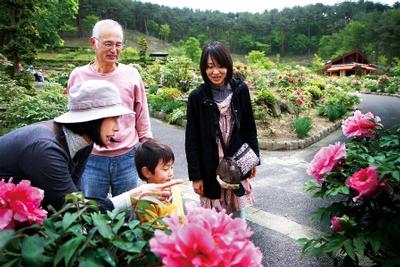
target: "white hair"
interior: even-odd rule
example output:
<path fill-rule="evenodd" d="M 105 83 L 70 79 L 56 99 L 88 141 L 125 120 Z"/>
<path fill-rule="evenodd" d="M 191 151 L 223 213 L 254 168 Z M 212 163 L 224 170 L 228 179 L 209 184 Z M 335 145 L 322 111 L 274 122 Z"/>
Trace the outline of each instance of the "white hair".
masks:
<path fill-rule="evenodd" d="M 100 37 L 100 33 L 103 28 L 104 27 L 108 27 L 112 28 L 116 30 L 120 33 L 122 40 L 123 38 L 123 30 L 121 25 L 116 21 L 109 19 L 104 19 L 106 20 L 101 20 L 96 23 L 93 28 L 92 33 L 92 37 L 98 38 Z"/>

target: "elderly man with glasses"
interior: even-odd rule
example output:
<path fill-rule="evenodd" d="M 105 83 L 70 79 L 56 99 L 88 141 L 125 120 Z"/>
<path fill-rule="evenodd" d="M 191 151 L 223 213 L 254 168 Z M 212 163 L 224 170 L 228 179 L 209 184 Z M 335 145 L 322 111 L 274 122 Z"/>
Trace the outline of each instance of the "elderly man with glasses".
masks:
<path fill-rule="evenodd" d="M 134 161 L 136 144 L 152 138 L 149 114 L 146 96 L 143 82 L 136 68 L 118 62 L 119 57 L 123 47 L 123 31 L 121 26 L 118 22 L 108 19 L 97 22 L 94 27 L 90 39 L 90 46 L 95 52 L 95 59 L 88 64 L 74 69 L 70 75 L 68 82 L 68 89 L 76 84 L 86 80 L 106 80 L 114 84 L 119 90 L 123 105 L 135 112 L 128 115 L 124 115 L 119 118 L 119 131 L 107 148 L 103 148 L 95 145 L 87 164 L 81 180 L 81 189 L 86 197 L 105 198 L 110 191 L 113 197 L 137 186 L 137 173 Z"/>

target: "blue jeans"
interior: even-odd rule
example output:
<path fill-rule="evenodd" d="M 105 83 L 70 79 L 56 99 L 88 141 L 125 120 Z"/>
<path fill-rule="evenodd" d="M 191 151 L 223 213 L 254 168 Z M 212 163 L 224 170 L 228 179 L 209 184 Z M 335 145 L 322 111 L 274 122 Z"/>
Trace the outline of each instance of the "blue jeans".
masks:
<path fill-rule="evenodd" d="M 134 160 L 135 154 L 135 149 L 132 150 L 123 155 L 112 157 L 108 157 L 93 155 L 90 156 L 81 179 L 81 188 L 85 197 L 89 197 L 106 198 L 111 189 L 112 196 L 116 196 L 137 186 L 138 173 L 137 172 Z"/>

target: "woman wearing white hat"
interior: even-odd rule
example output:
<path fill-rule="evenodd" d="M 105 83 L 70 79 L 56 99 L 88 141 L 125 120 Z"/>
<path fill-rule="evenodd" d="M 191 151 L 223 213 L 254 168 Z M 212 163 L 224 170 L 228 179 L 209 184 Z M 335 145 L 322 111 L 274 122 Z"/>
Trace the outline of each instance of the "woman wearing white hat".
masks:
<path fill-rule="evenodd" d="M 0 179 L 13 177 L 13 181 L 16 183 L 23 179 L 31 181 L 32 186 L 44 189 L 44 197 L 42 205 L 45 209 L 49 205 L 56 209 L 60 209 L 64 203 L 64 196 L 69 193 L 79 191 L 80 178 L 94 143 L 104 147 L 114 141 L 113 136 L 119 129 L 118 120 L 119 116 L 131 113 L 133 111 L 122 106 L 118 90 L 112 83 L 102 80 L 90 80 L 78 84 L 70 89 L 68 97 L 68 112 L 56 118 L 52 121 L 41 122 L 20 128 L 0 137 Z M 102 209 L 124 209 L 131 205 L 130 197 L 145 194 L 153 194 L 163 197 L 170 195 L 169 186 L 182 182 L 180 180 L 163 184 L 145 184 L 115 197 L 106 199 L 96 199 Z"/>

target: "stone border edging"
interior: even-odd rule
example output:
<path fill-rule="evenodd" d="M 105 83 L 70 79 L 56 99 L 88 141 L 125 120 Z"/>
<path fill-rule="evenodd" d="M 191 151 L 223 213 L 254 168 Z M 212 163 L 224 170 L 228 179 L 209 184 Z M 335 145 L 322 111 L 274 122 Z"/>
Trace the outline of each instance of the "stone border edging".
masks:
<path fill-rule="evenodd" d="M 291 150 L 302 149 L 311 145 L 319 141 L 333 132 L 339 128 L 341 127 L 342 121 L 338 121 L 333 124 L 333 125 L 318 132 L 315 135 L 308 137 L 304 139 L 287 141 L 272 141 L 258 140 L 260 149 L 275 151 L 276 150 Z"/>
<path fill-rule="evenodd" d="M 314 135 L 304 139 L 287 141 L 270 141 L 262 140 L 258 139 L 260 149 L 273 151 L 276 150 L 291 150 L 302 149 L 311 145 L 327 136 L 331 133 L 338 129 L 341 125 L 342 121 L 341 120 L 336 122 L 328 128 L 325 128 L 318 132 Z M 150 111 L 150 115 L 155 118 L 166 121 L 167 114 L 157 111 Z M 186 124 L 186 119 L 177 125 L 185 128 Z"/>
<path fill-rule="evenodd" d="M 358 93 L 365 94 L 375 95 L 388 96 L 400 98 L 400 94 L 393 94 L 382 92 L 360 92 Z"/>

